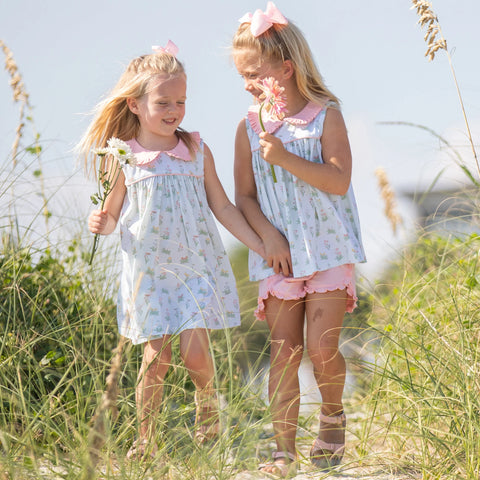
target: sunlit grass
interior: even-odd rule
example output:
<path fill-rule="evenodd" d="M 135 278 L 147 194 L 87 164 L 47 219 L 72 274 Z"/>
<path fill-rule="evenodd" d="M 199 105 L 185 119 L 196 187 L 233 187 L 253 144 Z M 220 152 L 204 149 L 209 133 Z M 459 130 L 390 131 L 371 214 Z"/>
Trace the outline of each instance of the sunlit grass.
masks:
<path fill-rule="evenodd" d="M 368 403 L 371 407 L 371 428 L 365 438 L 365 442 L 382 438 L 381 447 L 391 462 L 409 469 L 414 469 L 425 478 L 478 478 L 479 468 L 479 381 L 479 351 L 480 328 L 478 324 L 480 302 L 479 279 L 479 258 L 480 238 L 477 234 L 469 237 L 447 238 L 428 235 L 407 250 L 398 265 L 390 267 L 388 283 L 379 288 L 379 303 L 375 309 L 376 315 L 372 320 L 377 329 L 379 344 L 375 362 L 370 365 L 371 381 Z"/>
<path fill-rule="evenodd" d="M 91 238 L 80 221 L 69 222 L 60 242 L 52 242 L 49 194 L 44 185 L 41 160 L 43 153 L 36 131 L 31 145 L 22 146 L 26 125 L 33 125 L 28 96 L 10 50 L 1 42 L 15 100 L 21 110 L 11 155 L 0 168 L 0 199 L 4 205 L 0 226 L 0 480 L 29 478 L 168 479 L 231 479 L 244 472 L 255 472 L 260 461 L 268 458 L 274 445 L 266 395 L 266 378 L 269 357 L 267 325 L 253 320 L 257 286 L 248 280 L 245 249 L 230 252 L 241 300 L 242 327 L 211 333 L 211 350 L 216 365 L 215 386 L 220 395 L 222 432 L 217 443 L 201 447 L 192 440 L 195 411 L 193 385 L 178 355 L 178 340 L 174 340 L 172 365 L 166 378 L 163 406 L 156 416 L 158 453 L 150 463 L 127 462 L 126 454 L 136 435 L 135 387 L 142 348 L 122 342 L 118 334 L 115 313 L 117 247 L 103 241 L 92 268 L 87 266 Z M 480 469 L 479 343 L 480 339 L 480 237 L 469 232 L 479 232 L 477 191 L 468 193 L 473 213 L 463 219 L 466 233 L 449 232 L 435 224 L 402 250 L 374 286 L 360 289 L 360 309 L 346 318 L 342 341 L 351 379 L 344 396 L 347 419 L 347 450 L 339 475 L 357 472 L 389 473 L 398 478 L 453 479 L 478 480 Z M 303 409 L 298 428 L 299 469 L 324 479 L 329 475 L 311 471 L 307 452 L 317 432 L 320 402 Z M 479 182 L 457 151 L 452 150 L 453 160 L 463 169 L 475 190 Z M 431 13 L 434 27 L 438 22 L 429 2 L 413 1 L 421 17 Z M 427 46 L 447 51 L 445 42 L 436 48 L 434 39 Z M 467 131 L 476 161 L 471 131 Z M 38 180 L 32 193 L 31 177 Z"/>

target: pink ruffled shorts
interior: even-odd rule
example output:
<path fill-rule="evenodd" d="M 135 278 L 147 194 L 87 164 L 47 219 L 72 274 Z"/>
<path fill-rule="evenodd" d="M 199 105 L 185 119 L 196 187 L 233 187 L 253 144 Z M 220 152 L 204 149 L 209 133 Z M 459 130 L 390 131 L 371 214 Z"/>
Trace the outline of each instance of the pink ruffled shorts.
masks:
<path fill-rule="evenodd" d="M 308 293 L 323 293 L 328 291 L 341 290 L 346 290 L 347 294 L 346 312 L 352 312 L 357 305 L 356 289 L 354 279 L 354 264 L 345 264 L 325 271 L 318 271 L 309 276 L 300 278 L 286 277 L 281 273 L 273 275 L 259 282 L 259 289 L 258 306 L 254 313 L 256 318 L 260 320 L 265 320 L 265 308 L 264 301 L 271 295 L 283 300 L 292 300 L 304 298 Z"/>

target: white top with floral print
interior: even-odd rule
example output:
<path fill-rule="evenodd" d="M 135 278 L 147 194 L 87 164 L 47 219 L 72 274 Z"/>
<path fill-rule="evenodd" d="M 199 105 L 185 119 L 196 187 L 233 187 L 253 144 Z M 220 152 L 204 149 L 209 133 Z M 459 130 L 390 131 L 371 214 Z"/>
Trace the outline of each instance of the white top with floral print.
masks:
<path fill-rule="evenodd" d="M 120 219 L 121 240 L 123 265 L 118 307 L 118 321 L 120 333 L 136 344 L 192 328 L 220 329 L 240 325 L 239 304 L 233 272 L 208 204 L 204 184 L 203 144 L 198 133 L 192 133 L 199 146 L 193 159 L 182 140 L 172 151 L 160 152 L 147 151 L 134 140 L 127 141 L 136 157 L 135 165 L 127 165 L 123 167 L 126 180 L 127 191 Z"/>
<path fill-rule="evenodd" d="M 326 193 L 310 185 L 282 168 L 274 166 L 278 183 L 274 183 L 269 164 L 260 156 L 259 133 L 262 131 L 258 120 L 258 106 L 254 106 L 249 109 L 246 121 L 247 130 L 252 152 L 252 164 L 259 202 L 264 215 L 289 241 L 292 260 L 293 277 L 298 278 L 310 275 L 317 271 L 323 271 L 343 264 L 365 262 L 365 256 L 362 243 L 356 204 L 352 187 L 343 196 Z M 281 139 L 287 150 L 305 159 L 318 163 L 323 163 L 321 141 L 326 109 L 310 102 L 298 115 L 274 122 L 265 122 L 266 130 Z M 249 270 L 251 280 L 261 280 L 274 274 L 273 270 L 257 253 L 249 251 Z"/>

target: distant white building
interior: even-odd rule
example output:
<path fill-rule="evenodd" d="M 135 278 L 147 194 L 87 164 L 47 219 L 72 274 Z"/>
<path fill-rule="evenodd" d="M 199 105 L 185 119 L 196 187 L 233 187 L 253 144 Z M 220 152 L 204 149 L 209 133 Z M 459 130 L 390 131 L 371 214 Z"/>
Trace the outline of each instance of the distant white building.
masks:
<path fill-rule="evenodd" d="M 450 234 L 457 234 L 461 235 L 470 234 L 476 232 L 480 234 L 480 189 L 470 185 L 463 188 L 444 188 L 422 192 L 410 192 L 406 191 L 402 192 L 402 196 L 410 199 L 413 203 L 417 211 L 417 222 L 419 226 L 427 231 L 444 232 Z"/>

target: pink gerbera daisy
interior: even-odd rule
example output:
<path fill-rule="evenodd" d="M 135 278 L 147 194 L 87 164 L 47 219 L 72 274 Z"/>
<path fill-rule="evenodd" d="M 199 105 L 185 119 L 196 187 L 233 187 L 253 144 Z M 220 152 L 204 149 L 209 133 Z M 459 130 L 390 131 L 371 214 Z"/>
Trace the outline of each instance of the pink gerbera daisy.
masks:
<path fill-rule="evenodd" d="M 280 86 L 278 82 L 272 76 L 259 81 L 258 87 L 263 91 L 259 98 L 262 102 L 261 108 L 265 111 L 270 119 L 274 121 L 281 120 L 285 117 L 286 107 L 286 99 L 283 93 L 284 92 L 284 88 Z"/>

